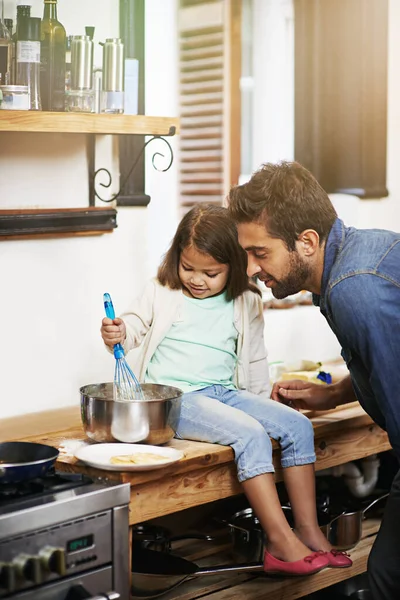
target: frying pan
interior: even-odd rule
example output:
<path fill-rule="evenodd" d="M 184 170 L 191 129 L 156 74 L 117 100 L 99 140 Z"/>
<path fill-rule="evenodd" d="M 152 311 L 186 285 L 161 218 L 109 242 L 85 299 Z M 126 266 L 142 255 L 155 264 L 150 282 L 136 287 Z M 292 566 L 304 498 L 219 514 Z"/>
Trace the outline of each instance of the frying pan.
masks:
<path fill-rule="evenodd" d="M 59 455 L 59 451 L 55 448 L 47 445 L 27 442 L 5 442 L 0 444 L 0 484 L 16 483 L 40 477 L 46 473 L 54 463 Z"/>
<path fill-rule="evenodd" d="M 258 562 L 242 564 L 200 568 L 197 564 L 175 555 L 142 548 L 134 554 L 132 559 L 133 569 L 131 583 L 131 593 L 133 598 L 155 598 L 173 589 L 185 581 L 190 578 L 206 575 L 243 572 L 254 572 L 263 571 L 263 564 Z"/>

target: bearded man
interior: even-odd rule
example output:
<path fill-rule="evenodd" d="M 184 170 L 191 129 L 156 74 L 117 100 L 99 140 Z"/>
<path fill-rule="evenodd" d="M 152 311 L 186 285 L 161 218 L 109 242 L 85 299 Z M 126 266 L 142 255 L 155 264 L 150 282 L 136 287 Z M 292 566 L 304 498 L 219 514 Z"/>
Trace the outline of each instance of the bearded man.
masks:
<path fill-rule="evenodd" d="M 230 212 L 237 224 L 239 241 L 248 256 L 248 276 L 258 276 L 279 300 L 302 290 L 313 292 L 313 303 L 319 307 L 342 347 L 342 355 L 349 369 L 349 376 L 335 384 L 324 386 L 302 381 L 287 381 L 274 384 L 272 399 L 300 408 L 326 410 L 357 400 L 376 423 L 387 432 L 392 446 L 399 459 L 400 452 L 400 234 L 384 230 L 361 230 L 345 226 L 339 218 L 328 196 L 310 172 L 298 163 L 283 162 L 279 164 L 264 164 L 245 185 L 233 187 L 228 198 Z M 400 471 L 393 482 L 380 530 L 369 557 L 368 570 L 373 600 L 399 600 L 400 593 Z"/>

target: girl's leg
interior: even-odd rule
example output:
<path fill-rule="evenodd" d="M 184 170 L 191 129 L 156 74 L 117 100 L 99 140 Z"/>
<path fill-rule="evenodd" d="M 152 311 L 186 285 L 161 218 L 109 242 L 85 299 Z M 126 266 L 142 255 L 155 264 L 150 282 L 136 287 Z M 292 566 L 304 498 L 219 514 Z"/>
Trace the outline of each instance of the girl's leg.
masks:
<path fill-rule="evenodd" d="M 296 533 L 306 545 L 314 550 L 330 550 L 331 546 L 318 527 L 316 507 L 314 464 L 315 458 L 313 429 L 310 420 L 302 414 L 295 410 L 271 400 L 265 400 L 253 394 L 246 392 L 227 392 L 224 399 L 230 406 L 234 406 L 253 416 L 262 425 L 269 436 L 278 441 L 281 447 L 281 460 L 285 485 L 287 489 L 293 512 Z"/>
<path fill-rule="evenodd" d="M 243 484 L 244 490 L 252 507 L 257 515 L 269 541 L 267 548 L 273 556 L 285 561 L 297 561 L 310 554 L 310 550 L 292 531 L 282 511 L 277 493 L 273 474 L 271 441 L 260 423 L 242 411 L 222 403 L 213 386 L 202 391 L 184 395 L 182 401 L 181 415 L 177 431 L 177 437 L 226 445 L 230 445 L 234 449 L 238 470 L 238 478 Z"/>
<path fill-rule="evenodd" d="M 265 532 L 268 540 L 267 549 L 274 557 L 284 561 L 296 561 L 301 559 L 310 554 L 310 548 L 304 543 L 295 534 L 290 527 L 282 510 L 276 488 L 274 477 L 272 473 L 267 473 L 252 478 L 242 482 L 243 489 Z"/>
<path fill-rule="evenodd" d="M 289 497 L 293 513 L 296 534 L 308 547 L 314 550 L 319 550 L 328 551 L 333 548 L 319 528 L 316 511 L 315 479 L 314 464 L 307 465 L 290 467 L 283 470 L 284 481 Z"/>

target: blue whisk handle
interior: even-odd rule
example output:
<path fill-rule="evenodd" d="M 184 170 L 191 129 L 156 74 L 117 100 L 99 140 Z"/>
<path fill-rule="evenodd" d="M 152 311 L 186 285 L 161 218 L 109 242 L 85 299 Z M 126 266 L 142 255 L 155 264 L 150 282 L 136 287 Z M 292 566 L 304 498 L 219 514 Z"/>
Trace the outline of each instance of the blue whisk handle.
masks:
<path fill-rule="evenodd" d="M 113 305 L 110 294 L 106 293 L 103 296 L 104 305 L 105 309 L 106 316 L 111 319 L 115 319 L 115 313 Z"/>
<path fill-rule="evenodd" d="M 107 317 L 113 320 L 115 319 L 115 312 L 111 298 L 110 294 L 106 293 L 103 296 L 105 311 Z M 125 356 L 125 354 L 121 344 L 119 343 L 114 346 L 114 355 L 115 359 L 119 359 Z"/>

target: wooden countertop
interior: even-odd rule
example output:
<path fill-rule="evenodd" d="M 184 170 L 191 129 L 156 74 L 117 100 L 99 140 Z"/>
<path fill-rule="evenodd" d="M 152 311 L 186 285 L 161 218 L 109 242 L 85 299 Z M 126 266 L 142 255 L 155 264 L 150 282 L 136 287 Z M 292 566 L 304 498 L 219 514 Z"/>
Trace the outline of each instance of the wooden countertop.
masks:
<path fill-rule="evenodd" d="M 81 472 L 95 477 L 122 482 L 129 482 L 131 486 L 131 524 L 174 512 L 241 493 L 242 489 L 237 480 L 233 452 L 230 447 L 212 444 L 182 440 L 172 440 L 168 445 L 183 451 L 184 459 L 161 470 L 133 472 L 106 471 L 95 469 L 82 464 L 70 455 L 60 455 L 56 465 L 59 470 Z M 318 413 L 307 412 L 314 425 L 317 458 L 316 471 L 390 449 L 387 434 L 374 424 L 357 402 L 328 412 Z M 1 441 L 22 440 L 47 444 L 59 448 L 66 440 L 85 439 L 78 405 L 6 419 L 0 421 L 0 437 Z M 279 448 L 274 441 L 274 459 L 277 481 L 281 479 Z"/>

